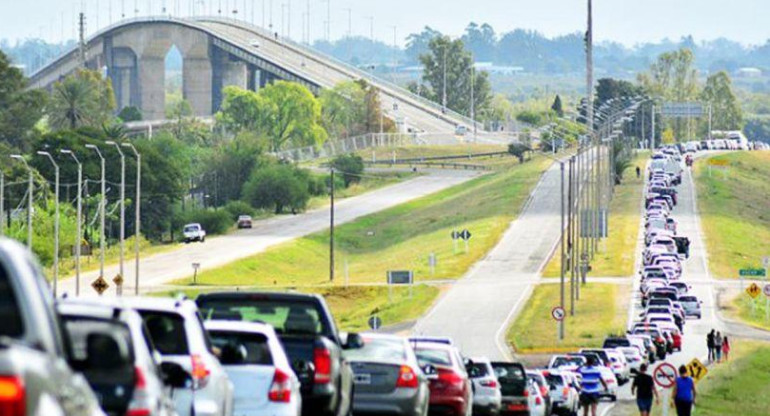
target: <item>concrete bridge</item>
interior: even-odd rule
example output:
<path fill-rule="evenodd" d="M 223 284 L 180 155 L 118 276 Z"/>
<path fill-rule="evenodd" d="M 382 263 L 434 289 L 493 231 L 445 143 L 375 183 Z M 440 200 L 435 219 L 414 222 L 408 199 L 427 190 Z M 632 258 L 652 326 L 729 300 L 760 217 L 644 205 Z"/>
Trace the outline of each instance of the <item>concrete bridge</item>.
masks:
<path fill-rule="evenodd" d="M 243 22 L 219 18 L 193 18 L 147 17 L 123 21 L 99 31 L 86 41 L 86 67 L 105 71 L 112 81 L 118 107 L 135 106 L 141 109 L 145 120 L 160 120 L 165 118 L 165 59 L 172 46 L 176 46 L 183 58 L 183 97 L 190 102 L 196 116 L 210 116 L 221 107 L 223 87 L 231 85 L 256 90 L 276 80 L 286 80 L 301 83 L 317 94 L 323 88 L 329 88 L 342 81 L 364 79 L 380 90 L 383 108 L 389 116 L 416 131 L 451 134 L 457 125 L 471 126 L 472 121 L 466 117 L 450 112 L 444 113 L 439 105 L 359 69 L 336 60 L 319 52 Z M 79 66 L 78 50 L 72 50 L 30 76 L 30 87 L 50 88 L 53 83 L 74 72 Z"/>

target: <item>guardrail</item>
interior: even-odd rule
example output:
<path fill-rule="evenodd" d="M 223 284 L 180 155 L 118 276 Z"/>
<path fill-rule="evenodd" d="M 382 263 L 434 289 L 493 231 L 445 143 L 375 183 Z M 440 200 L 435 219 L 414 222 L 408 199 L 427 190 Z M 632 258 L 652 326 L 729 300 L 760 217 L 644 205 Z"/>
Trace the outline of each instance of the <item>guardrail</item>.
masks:
<path fill-rule="evenodd" d="M 417 162 L 390 161 L 384 160 L 386 161 L 364 161 L 364 165 L 373 166 L 381 165 L 386 166 L 404 165 L 413 166 L 421 166 L 429 168 L 454 169 L 455 170 L 480 170 L 487 171 L 492 170 L 491 166 L 471 164 L 466 164 L 447 162 L 425 162 L 415 161 Z"/>
<path fill-rule="evenodd" d="M 502 156 L 511 156 L 510 152 L 504 151 L 498 152 L 474 153 L 459 155 L 437 156 L 427 157 L 411 158 L 397 159 L 398 162 L 408 163 L 411 162 L 423 162 L 430 161 L 451 160 L 466 159 L 470 160 L 474 158 L 487 157 Z"/>

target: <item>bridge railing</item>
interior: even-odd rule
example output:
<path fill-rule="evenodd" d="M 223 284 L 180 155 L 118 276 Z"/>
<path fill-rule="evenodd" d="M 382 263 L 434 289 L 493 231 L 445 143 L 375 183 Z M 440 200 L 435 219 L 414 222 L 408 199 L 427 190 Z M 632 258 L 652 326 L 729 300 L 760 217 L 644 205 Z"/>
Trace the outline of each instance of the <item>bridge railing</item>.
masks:
<path fill-rule="evenodd" d="M 331 158 L 339 155 L 351 153 L 371 148 L 384 147 L 392 147 L 427 144 L 426 138 L 420 135 L 415 134 L 377 133 L 372 133 L 341 139 L 328 141 L 319 147 L 311 146 L 274 152 L 273 155 L 280 159 L 290 160 L 294 162 L 302 162 L 320 159 Z"/>

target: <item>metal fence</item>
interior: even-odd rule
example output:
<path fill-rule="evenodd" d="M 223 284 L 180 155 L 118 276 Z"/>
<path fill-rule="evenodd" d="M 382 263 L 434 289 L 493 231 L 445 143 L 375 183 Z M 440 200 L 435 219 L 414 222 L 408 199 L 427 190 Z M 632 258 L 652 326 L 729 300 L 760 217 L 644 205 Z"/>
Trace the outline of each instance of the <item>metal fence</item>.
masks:
<path fill-rule="evenodd" d="M 342 139 L 328 141 L 319 147 L 312 146 L 308 147 L 286 150 L 272 153 L 274 156 L 280 159 L 290 160 L 294 162 L 301 162 L 325 158 L 329 158 L 369 148 L 384 147 L 393 147 L 413 145 L 422 145 L 427 143 L 424 137 L 414 134 L 388 134 L 371 133 Z"/>

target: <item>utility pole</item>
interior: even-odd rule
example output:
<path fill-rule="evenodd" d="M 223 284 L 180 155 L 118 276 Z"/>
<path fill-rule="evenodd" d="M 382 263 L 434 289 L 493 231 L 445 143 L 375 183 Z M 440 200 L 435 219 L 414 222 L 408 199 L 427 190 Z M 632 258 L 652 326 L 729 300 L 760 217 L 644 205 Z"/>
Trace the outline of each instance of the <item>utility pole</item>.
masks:
<path fill-rule="evenodd" d="M 113 141 L 106 141 L 105 144 L 115 146 L 116 149 L 120 156 L 121 164 L 121 174 L 120 197 L 120 201 L 119 205 L 120 209 L 120 235 L 119 274 L 121 279 L 125 277 L 124 270 L 125 236 L 125 155 L 121 149 L 121 145 Z M 123 283 L 118 286 L 119 295 L 122 295 L 123 287 Z"/>
<path fill-rule="evenodd" d="M 560 241 L 561 251 L 560 266 L 560 306 L 563 311 L 565 304 L 565 237 L 564 233 L 565 219 L 564 195 L 565 167 L 563 161 L 559 161 L 560 165 L 561 180 L 560 181 L 560 189 L 561 221 L 560 232 L 561 236 Z M 559 322 L 559 341 L 563 340 L 565 331 L 564 326 L 564 319 Z"/>
<path fill-rule="evenodd" d="M 334 256 L 334 218 L 335 210 L 334 206 L 335 196 L 335 171 L 334 167 L 330 167 L 330 186 L 331 190 L 330 195 L 330 238 L 329 255 L 330 253 L 329 265 L 330 269 L 329 270 L 330 282 L 334 282 L 334 263 L 335 265 Z"/>
<path fill-rule="evenodd" d="M 122 143 L 123 147 L 131 148 L 136 158 L 136 182 L 135 211 L 135 261 L 135 295 L 139 296 L 139 283 L 140 261 L 140 249 L 141 203 L 141 155 L 131 143 Z"/>
<path fill-rule="evenodd" d="M 447 105 L 447 52 L 448 46 L 445 46 L 443 52 L 443 65 L 442 72 L 443 70 L 442 93 L 442 106 L 444 111 L 446 111 Z"/>
<path fill-rule="evenodd" d="M 655 146 L 656 127 L 655 122 L 655 106 L 654 102 L 653 102 L 651 114 L 651 127 L 652 133 L 650 139 L 650 150 L 654 152 Z"/>
<path fill-rule="evenodd" d="M 475 67 L 474 62 L 475 62 L 473 53 L 471 53 L 470 83 L 471 89 L 471 97 L 470 95 L 471 106 L 470 110 L 472 123 L 473 123 L 473 136 L 474 144 L 477 140 L 477 130 L 475 112 L 475 84 L 474 86 L 475 78 Z"/>
<path fill-rule="evenodd" d="M 77 185 L 76 212 L 77 210 L 76 219 L 76 228 L 75 251 L 76 292 L 76 296 L 79 296 L 80 292 L 80 274 L 81 270 L 80 263 L 82 240 L 82 220 L 81 222 L 82 214 L 82 165 L 72 150 L 62 149 L 59 151 L 63 154 L 68 154 L 73 158 L 77 165 Z"/>
<path fill-rule="evenodd" d="M 85 68 L 86 62 L 86 56 L 85 33 L 85 13 L 81 12 L 79 15 L 79 31 L 78 50 L 79 64 L 81 68 Z"/>
<path fill-rule="evenodd" d="M 105 168 L 105 160 L 97 146 L 92 144 L 86 144 L 85 147 L 95 151 L 100 159 L 101 163 L 101 187 L 100 210 L 99 214 L 100 216 L 100 277 L 104 278 L 105 252 L 106 247 L 105 244 L 105 219 L 106 191 Z"/>
<path fill-rule="evenodd" d="M 575 196 L 574 194 L 575 174 L 575 161 L 574 156 L 569 158 L 569 174 L 568 207 L 568 220 L 567 227 L 569 255 L 568 263 L 570 268 L 570 316 L 574 316 L 574 286 L 575 274 L 574 261 L 575 253 L 574 246 L 573 223 L 573 204 Z"/>
<path fill-rule="evenodd" d="M 372 16 L 370 16 L 366 18 L 369 20 L 370 26 L 370 39 L 373 45 L 374 43 L 374 17 Z"/>
<path fill-rule="evenodd" d="M 36 154 L 47 157 L 54 167 L 55 177 L 55 206 L 54 229 L 54 249 L 53 258 L 54 262 L 53 267 L 54 267 L 53 274 L 53 292 L 55 298 L 57 294 L 59 267 L 59 226 L 60 222 L 59 209 L 59 187 L 60 173 L 58 164 L 55 161 L 50 153 L 46 151 L 38 151 Z"/>
<path fill-rule="evenodd" d="M 18 154 L 13 154 L 9 157 L 21 161 L 28 172 L 28 188 L 27 195 L 28 199 L 27 204 L 27 246 L 31 253 L 32 250 L 33 226 L 32 220 L 33 208 L 34 180 L 33 171 L 22 156 Z"/>

